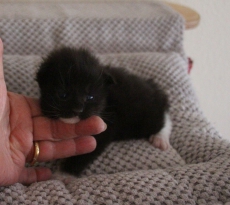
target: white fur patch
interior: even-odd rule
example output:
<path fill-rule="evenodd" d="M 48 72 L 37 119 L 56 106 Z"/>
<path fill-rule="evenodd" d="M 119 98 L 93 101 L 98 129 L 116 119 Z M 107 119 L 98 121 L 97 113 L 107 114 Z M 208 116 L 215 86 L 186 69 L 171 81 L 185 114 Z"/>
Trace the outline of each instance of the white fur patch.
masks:
<path fill-rule="evenodd" d="M 80 120 L 80 119 L 77 115 L 76 117 L 68 118 L 61 118 L 59 119 L 65 123 L 70 124 L 74 124 L 79 122 Z"/>
<path fill-rule="evenodd" d="M 150 136 L 149 140 L 150 142 L 153 146 L 162 150 L 167 150 L 170 146 L 169 138 L 171 133 L 172 125 L 172 123 L 170 117 L 168 113 L 166 113 L 165 116 L 165 124 L 163 128 L 157 134 L 153 135 Z"/>

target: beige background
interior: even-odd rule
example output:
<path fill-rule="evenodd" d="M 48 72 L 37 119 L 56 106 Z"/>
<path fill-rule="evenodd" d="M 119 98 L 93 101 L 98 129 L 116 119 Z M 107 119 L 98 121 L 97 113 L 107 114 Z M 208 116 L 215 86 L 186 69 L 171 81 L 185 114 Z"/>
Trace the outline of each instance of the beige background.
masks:
<path fill-rule="evenodd" d="M 206 116 L 215 126 L 219 130 L 223 137 L 230 140 L 230 11 L 230 1 L 228 0 L 173 0 L 168 0 L 168 2 L 178 3 L 195 9 L 201 16 L 201 20 L 199 26 L 192 30 L 185 31 L 185 39 L 184 44 L 186 53 L 194 59 L 194 67 L 191 74 L 191 77 L 195 88 L 203 111 Z"/>

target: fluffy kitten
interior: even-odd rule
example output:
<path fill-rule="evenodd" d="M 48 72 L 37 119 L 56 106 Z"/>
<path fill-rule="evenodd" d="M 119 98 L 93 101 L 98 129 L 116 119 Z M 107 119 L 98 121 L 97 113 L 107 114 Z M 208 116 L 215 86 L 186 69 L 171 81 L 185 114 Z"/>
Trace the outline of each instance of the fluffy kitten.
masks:
<path fill-rule="evenodd" d="M 95 136 L 97 143 L 97 147 L 92 153 L 68 158 L 64 161 L 61 167 L 63 171 L 76 175 L 80 174 L 83 169 L 98 156 L 111 141 L 132 139 L 149 138 L 150 142 L 156 147 L 165 150 L 170 146 L 169 142 L 169 138 L 171 130 L 171 121 L 168 113 L 169 105 L 167 95 L 151 80 L 146 80 L 126 72 L 124 68 L 115 68 L 101 65 L 99 61 L 88 51 L 84 49 L 76 49 L 65 47 L 58 50 L 53 50 L 41 64 L 40 68 L 37 73 L 37 79 L 40 89 L 40 103 L 41 109 L 44 115 L 50 118 L 59 119 L 67 123 L 77 123 L 80 119 L 85 119 L 93 115 L 99 115 L 107 124 L 107 131 Z"/>

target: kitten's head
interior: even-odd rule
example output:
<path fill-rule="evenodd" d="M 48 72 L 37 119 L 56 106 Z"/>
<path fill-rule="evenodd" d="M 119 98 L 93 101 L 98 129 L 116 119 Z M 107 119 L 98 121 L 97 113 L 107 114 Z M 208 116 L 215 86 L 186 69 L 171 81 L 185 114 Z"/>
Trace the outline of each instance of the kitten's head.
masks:
<path fill-rule="evenodd" d="M 44 115 L 51 118 L 61 119 L 68 123 L 76 123 L 81 119 L 85 119 L 93 115 L 99 115 L 104 108 L 108 83 L 112 82 L 111 77 L 104 72 L 103 66 L 100 65 L 97 59 L 86 50 L 82 49 L 77 50 L 75 49 L 65 47 L 51 52 L 41 65 L 37 73 L 36 79 L 40 88 L 40 103 L 41 109 Z"/>

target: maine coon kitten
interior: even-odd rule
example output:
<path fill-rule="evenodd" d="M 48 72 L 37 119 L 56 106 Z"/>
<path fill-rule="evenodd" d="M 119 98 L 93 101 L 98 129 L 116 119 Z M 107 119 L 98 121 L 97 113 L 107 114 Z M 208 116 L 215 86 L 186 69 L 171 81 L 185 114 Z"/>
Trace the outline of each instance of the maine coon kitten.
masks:
<path fill-rule="evenodd" d="M 132 139 L 147 138 L 156 147 L 165 150 L 170 146 L 169 142 L 169 138 L 171 130 L 171 121 L 168 113 L 169 105 L 167 95 L 151 80 L 145 80 L 129 73 L 123 68 L 115 68 L 101 65 L 99 61 L 88 51 L 84 49 L 76 49 L 65 47 L 51 52 L 41 64 L 36 78 L 40 88 L 40 103 L 41 109 L 44 115 L 50 118 L 59 119 L 67 123 L 77 123 L 80 119 L 85 119 L 93 115 L 98 115 L 107 123 L 107 131 L 95 136 L 97 143 L 97 147 L 92 153 L 68 158 L 62 164 L 61 169 L 66 172 L 76 175 L 80 174 L 83 169 L 98 156 L 111 141 Z"/>

